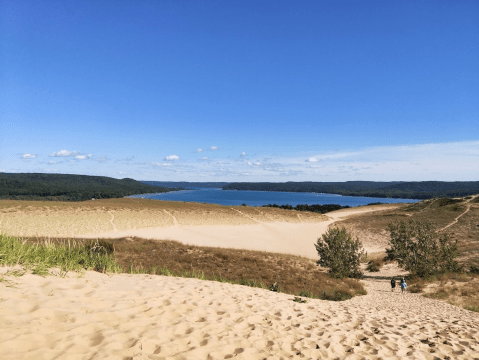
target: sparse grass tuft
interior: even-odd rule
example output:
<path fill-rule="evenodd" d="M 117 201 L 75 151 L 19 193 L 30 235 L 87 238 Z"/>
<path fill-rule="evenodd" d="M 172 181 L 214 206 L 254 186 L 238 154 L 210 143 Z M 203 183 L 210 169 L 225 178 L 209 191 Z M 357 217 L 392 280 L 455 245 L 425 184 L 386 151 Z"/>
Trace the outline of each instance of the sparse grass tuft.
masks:
<path fill-rule="evenodd" d="M 300 298 L 302 297 L 297 297 L 295 296 L 293 300 L 295 302 L 302 303 L 306 303 L 307 301 L 307 300 Z"/>

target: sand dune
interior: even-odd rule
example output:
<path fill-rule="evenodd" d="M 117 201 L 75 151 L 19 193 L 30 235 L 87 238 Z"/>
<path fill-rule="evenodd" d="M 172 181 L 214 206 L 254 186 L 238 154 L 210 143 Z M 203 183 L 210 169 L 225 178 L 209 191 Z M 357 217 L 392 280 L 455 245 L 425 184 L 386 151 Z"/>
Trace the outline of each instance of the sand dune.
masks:
<path fill-rule="evenodd" d="M 12 201 L 6 200 L 0 201 L 0 231 L 12 236 L 97 238 L 139 237 L 150 239 L 164 239 L 175 240 L 192 245 L 247 249 L 291 254 L 316 259 L 317 255 L 314 246 L 318 238 L 336 221 L 366 212 L 386 210 L 399 205 L 382 205 L 340 210 L 323 215 L 309 212 L 299 212 L 274 208 L 232 207 L 209 204 L 185 203 L 136 199 L 121 199 L 101 200 L 79 203 L 31 202 Z M 383 250 L 373 242 L 362 239 L 365 248 L 369 253 Z"/>
<path fill-rule="evenodd" d="M 415 294 L 390 293 L 388 278 L 402 273 L 396 266 L 387 265 L 378 273 L 370 274 L 364 281 L 369 294 L 340 303 L 309 299 L 307 303 L 293 303 L 293 296 L 256 288 L 192 279 L 145 275 L 108 275 L 87 271 L 82 277 L 75 273 L 44 277 L 25 275 L 19 278 L 9 275 L 3 276 L 7 281 L 0 282 L 0 358 L 5 359 L 259 359 L 470 359 L 479 358 L 479 314 Z M 344 210 L 332 213 L 328 217 L 280 211 L 265 211 L 249 208 L 206 208 L 197 204 L 189 208 L 190 215 L 175 204 L 156 208 L 136 209 L 127 201 L 118 206 L 118 202 L 90 204 L 83 209 L 64 205 L 22 208 L 11 203 L 0 209 L 1 231 L 30 231 L 38 225 L 44 237 L 58 222 L 62 222 L 64 231 L 79 235 L 82 231 L 116 237 L 131 235 L 154 238 L 169 238 L 200 245 L 248 248 L 315 256 L 311 248 L 317 237 L 336 221 L 367 211 L 385 209 L 386 206 Z M 76 216 L 80 222 L 71 228 Z M 83 226 L 90 219 L 91 227 Z M 27 221 L 21 226 L 19 218 Z"/>
<path fill-rule="evenodd" d="M 279 359 L 283 358 L 328 359 L 442 359 L 448 356 L 452 359 L 471 359 L 479 357 L 479 314 L 414 294 L 390 293 L 387 280 L 368 279 L 368 295 L 339 303 L 311 299 L 306 304 L 294 303 L 291 295 L 273 293 L 267 290 L 193 279 L 143 275 L 118 275 L 110 276 L 88 271 L 82 278 L 70 273 L 66 278 L 29 275 L 16 279 L 16 288 L 0 284 L 0 351 L 2 359 L 126 359 Z"/>

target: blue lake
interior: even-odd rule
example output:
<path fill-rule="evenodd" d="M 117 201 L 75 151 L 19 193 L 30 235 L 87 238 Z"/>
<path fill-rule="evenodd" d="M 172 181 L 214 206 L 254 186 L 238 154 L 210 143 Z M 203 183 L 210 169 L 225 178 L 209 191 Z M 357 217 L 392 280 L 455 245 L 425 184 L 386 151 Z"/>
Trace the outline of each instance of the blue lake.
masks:
<path fill-rule="evenodd" d="M 403 203 L 407 202 L 412 203 L 419 201 L 410 199 L 377 198 L 369 197 L 355 197 L 330 194 L 314 193 L 281 192 L 261 191 L 239 191 L 223 190 L 220 188 L 197 188 L 166 193 L 133 195 L 132 198 L 142 198 L 158 200 L 177 201 L 219 204 L 222 205 L 240 205 L 245 204 L 249 206 L 260 206 L 270 204 L 284 205 L 289 204 L 293 206 L 300 204 L 306 204 L 310 205 L 317 204 L 338 204 L 343 206 L 348 205 L 352 207 L 378 202 L 385 203 Z"/>

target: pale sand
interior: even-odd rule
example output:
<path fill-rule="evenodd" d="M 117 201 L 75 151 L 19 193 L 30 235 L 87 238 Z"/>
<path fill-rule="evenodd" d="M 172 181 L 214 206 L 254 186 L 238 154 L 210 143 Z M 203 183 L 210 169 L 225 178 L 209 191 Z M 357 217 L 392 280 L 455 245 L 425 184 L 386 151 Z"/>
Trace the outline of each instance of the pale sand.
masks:
<path fill-rule="evenodd" d="M 82 278 L 72 273 L 66 277 L 25 275 L 19 278 L 5 277 L 17 283 L 14 288 L 0 282 L 0 358 L 5 359 L 226 359 L 285 359 L 289 358 L 320 359 L 443 359 L 447 356 L 451 359 L 471 359 L 479 357 L 479 314 L 414 294 L 390 293 L 388 280 L 367 279 L 368 295 L 337 303 L 311 299 L 305 304 L 293 302 L 293 296 L 256 288 L 192 279 L 143 275 L 118 275 L 110 276 L 88 271 Z M 386 276 L 397 273 L 397 269 L 387 269 L 380 274 Z"/>
<path fill-rule="evenodd" d="M 148 239 L 166 239 L 179 241 L 186 244 L 205 246 L 244 249 L 291 254 L 317 259 L 317 253 L 314 246 L 320 236 L 334 223 L 345 218 L 373 211 L 382 211 L 395 208 L 395 206 L 386 206 L 382 205 L 348 209 L 327 213 L 327 217 L 320 217 L 315 222 L 311 219 L 307 222 L 292 222 L 290 218 L 284 218 L 280 221 L 270 221 L 265 217 L 259 217 L 255 214 L 249 215 L 245 214 L 243 210 L 235 210 L 240 218 L 245 217 L 252 220 L 255 224 L 229 225 L 184 225 L 176 217 L 169 213 L 172 218 L 173 226 L 166 226 L 126 230 L 127 231 L 113 231 L 97 233 L 84 233 L 76 236 L 84 238 L 107 238 L 138 237 Z M 365 239 L 361 239 L 365 250 L 369 253 L 384 251 L 383 247 L 378 246 L 375 242 L 369 242 Z M 301 220 L 311 214 L 298 214 Z"/>

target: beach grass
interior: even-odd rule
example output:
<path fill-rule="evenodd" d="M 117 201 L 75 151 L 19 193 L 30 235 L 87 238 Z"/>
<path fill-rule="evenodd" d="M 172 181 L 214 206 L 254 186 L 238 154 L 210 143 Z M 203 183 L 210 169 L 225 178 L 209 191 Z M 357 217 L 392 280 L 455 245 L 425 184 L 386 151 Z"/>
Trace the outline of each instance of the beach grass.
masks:
<path fill-rule="evenodd" d="M 148 274 L 192 278 L 223 282 L 267 289 L 299 296 L 319 299 L 339 301 L 366 294 L 366 290 L 357 279 L 332 279 L 324 270 L 317 267 L 313 260 L 297 256 L 257 251 L 191 246 L 175 241 L 164 240 L 160 241 L 134 238 L 87 240 L 26 238 L 22 239 L 0 235 L 0 265 L 7 266 L 21 265 L 19 272 L 29 271 L 44 276 L 48 274 L 48 268 L 59 267 L 62 272 L 92 270 L 113 273 Z"/>
<path fill-rule="evenodd" d="M 4 235 L 0 235 L 0 265 L 5 266 L 13 266 L 20 265 L 23 270 L 14 270 L 18 272 L 12 275 L 18 274 L 22 271 L 30 271 L 34 274 L 44 276 L 49 274 L 48 268 L 59 267 L 63 272 L 73 271 L 94 270 L 102 272 L 118 272 L 120 269 L 106 249 L 97 242 L 81 242 L 73 240 L 69 240 L 61 242 L 54 242 L 47 239 L 34 243 Z"/>
<path fill-rule="evenodd" d="M 436 275 L 425 279 L 417 278 L 412 278 L 408 281 L 410 282 L 409 291 L 415 293 L 423 293 L 423 296 L 434 299 L 442 300 L 456 306 L 462 307 L 469 310 L 479 312 L 479 275 L 472 273 L 463 272 L 461 273 L 449 273 Z"/>

